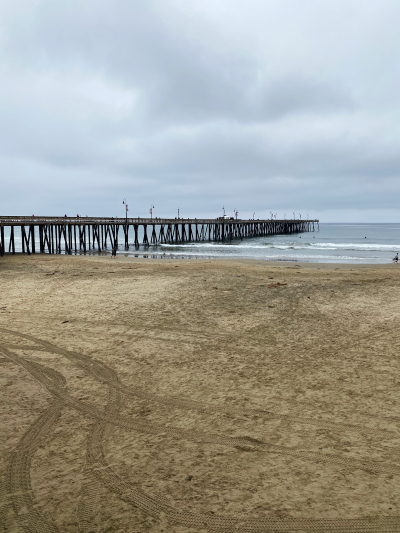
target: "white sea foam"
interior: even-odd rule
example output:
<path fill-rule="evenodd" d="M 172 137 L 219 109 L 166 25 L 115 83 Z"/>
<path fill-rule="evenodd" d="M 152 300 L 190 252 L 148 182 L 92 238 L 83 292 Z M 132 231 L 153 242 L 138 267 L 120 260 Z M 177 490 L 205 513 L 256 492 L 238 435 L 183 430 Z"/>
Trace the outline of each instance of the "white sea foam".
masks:
<path fill-rule="evenodd" d="M 290 250 L 306 250 L 311 248 L 323 250 L 374 251 L 395 251 L 400 248 L 400 244 L 396 244 L 386 245 L 374 243 L 363 244 L 349 243 L 319 243 L 305 242 L 301 244 L 297 243 L 273 243 L 249 244 L 241 242 L 235 242 L 223 244 L 219 243 L 180 243 L 175 245 L 167 244 L 158 245 L 162 248 L 188 248 L 218 250 L 227 252 L 228 248 L 239 248 L 242 250 L 263 250 L 267 249 Z"/>
<path fill-rule="evenodd" d="M 367 243 L 363 244 L 351 243 L 309 243 L 313 248 L 331 250 L 337 250 L 341 249 L 350 250 L 375 251 L 391 251 L 395 250 L 400 249 L 400 244 L 392 244 L 388 245 L 375 243 Z"/>

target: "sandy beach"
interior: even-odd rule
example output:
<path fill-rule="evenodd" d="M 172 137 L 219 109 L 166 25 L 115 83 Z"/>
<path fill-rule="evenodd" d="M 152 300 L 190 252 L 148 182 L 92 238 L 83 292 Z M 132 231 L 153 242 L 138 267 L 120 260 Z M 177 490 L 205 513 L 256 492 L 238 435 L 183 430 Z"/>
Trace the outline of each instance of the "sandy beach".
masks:
<path fill-rule="evenodd" d="M 222 260 L 163 260 L 78 256 L 19 255 L 0 258 L 0 329 L 0 532 L 162 532 L 175 533 L 299 531 L 400 531 L 400 376 L 399 371 L 400 265 L 361 266 Z"/>

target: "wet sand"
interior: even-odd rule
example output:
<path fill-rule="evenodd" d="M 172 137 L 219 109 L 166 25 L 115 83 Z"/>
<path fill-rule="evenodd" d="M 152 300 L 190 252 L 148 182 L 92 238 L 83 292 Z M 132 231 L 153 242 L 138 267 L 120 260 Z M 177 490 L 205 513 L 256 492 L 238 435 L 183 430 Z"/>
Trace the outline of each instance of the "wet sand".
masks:
<path fill-rule="evenodd" d="M 4 256 L 0 261 L 0 502 L 0 530 L 6 531 L 115 532 L 339 531 L 400 531 L 400 443 L 399 304 L 400 265 L 361 266 L 226 260 L 155 260 L 101 257 L 37 256 Z"/>

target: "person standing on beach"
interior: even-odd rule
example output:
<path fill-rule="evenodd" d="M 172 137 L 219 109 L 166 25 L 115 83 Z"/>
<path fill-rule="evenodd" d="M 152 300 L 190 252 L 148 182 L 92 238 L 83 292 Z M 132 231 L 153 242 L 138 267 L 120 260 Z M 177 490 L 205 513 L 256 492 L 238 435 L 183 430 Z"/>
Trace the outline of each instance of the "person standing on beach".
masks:
<path fill-rule="evenodd" d="M 398 263 L 399 256 L 397 252 L 396 255 L 393 260 L 397 263 Z"/>
<path fill-rule="evenodd" d="M 117 247 L 115 244 L 112 249 L 112 253 L 111 258 L 115 258 L 114 257 L 116 258 Z"/>

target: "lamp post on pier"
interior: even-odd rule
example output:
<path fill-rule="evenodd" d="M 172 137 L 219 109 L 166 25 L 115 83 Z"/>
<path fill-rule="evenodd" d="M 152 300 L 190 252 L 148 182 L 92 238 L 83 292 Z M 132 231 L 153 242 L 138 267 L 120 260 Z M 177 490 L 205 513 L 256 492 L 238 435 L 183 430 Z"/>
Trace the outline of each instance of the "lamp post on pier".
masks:
<path fill-rule="evenodd" d="M 150 211 L 151 219 L 152 219 L 153 210 L 155 206 L 154 206 L 152 203 L 150 207 Z"/>
<path fill-rule="evenodd" d="M 126 201 L 126 198 L 124 198 L 122 203 L 123 203 L 124 206 L 125 204 L 126 218 L 126 224 L 127 222 L 127 215 L 129 208 L 128 210 L 128 205 Z"/>
<path fill-rule="evenodd" d="M 124 231 L 125 237 L 125 248 L 127 248 L 129 247 L 128 242 L 128 220 L 127 222 L 128 205 L 126 201 L 126 198 L 124 198 L 122 203 L 125 205 L 125 209 L 126 215 L 125 220 L 126 218 Z"/>

